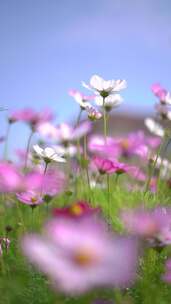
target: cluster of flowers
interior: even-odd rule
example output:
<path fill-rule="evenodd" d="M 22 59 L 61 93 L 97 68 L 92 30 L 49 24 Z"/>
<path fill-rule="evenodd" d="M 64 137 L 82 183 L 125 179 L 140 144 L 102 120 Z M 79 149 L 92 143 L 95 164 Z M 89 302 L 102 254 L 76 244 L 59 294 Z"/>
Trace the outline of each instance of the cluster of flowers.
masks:
<path fill-rule="evenodd" d="M 127 175 L 122 184 L 130 191 L 139 190 L 156 192 L 159 178 L 166 180 L 169 187 L 171 183 L 168 179 L 171 172 L 171 165 L 169 161 L 160 157 L 158 150 L 161 144 L 161 137 L 165 136 L 165 129 L 149 117 L 144 121 L 148 129 L 156 136 L 147 136 L 141 130 L 122 137 L 115 137 L 108 136 L 107 119 L 112 109 L 121 104 L 122 98 L 119 93 L 122 89 L 126 88 L 126 80 L 105 80 L 96 75 L 91 77 L 89 86 L 83 82 L 83 86 L 94 92 L 89 97 L 73 89 L 69 93 L 80 106 L 80 112 L 75 127 L 65 123 L 56 126 L 53 122 L 53 115 L 49 110 L 38 112 L 30 109 L 19 110 L 10 114 L 8 120 L 8 127 L 17 122 L 24 122 L 30 127 L 30 135 L 26 151 L 18 151 L 19 161 L 16 165 L 8 160 L 7 145 L 9 134 L 9 127 L 5 140 L 4 158 L 0 163 L 0 193 L 11 195 L 21 203 L 31 206 L 32 210 L 36 207 L 49 202 L 58 195 L 69 190 L 77 196 L 76 189 L 78 177 L 89 186 L 90 193 L 97 187 L 108 192 L 106 204 L 110 204 L 110 192 L 115 191 L 116 181 L 120 175 Z M 41 234 L 34 233 L 25 235 L 21 243 L 22 250 L 27 258 L 49 277 L 54 288 L 69 294 L 79 294 L 97 287 L 105 287 L 128 288 L 137 278 L 137 270 L 139 266 L 139 259 L 143 254 L 143 250 L 150 247 L 161 250 L 171 243 L 171 209 L 164 206 L 149 210 L 143 208 L 122 211 L 119 217 L 126 231 L 123 235 L 113 232 L 102 216 L 101 208 L 92 208 L 89 203 L 81 201 L 60 209 L 53 209 L 53 216 L 46 223 Z M 159 85 L 154 84 L 152 90 L 159 100 L 156 108 L 159 118 L 170 120 L 171 116 L 168 107 L 171 103 L 171 95 Z M 93 123 L 102 117 L 104 118 L 104 135 L 90 135 Z M 3 248 L 9 250 L 10 240 L 6 237 L 0 237 L 0 256 L 3 252 Z M 166 272 L 163 276 L 164 281 L 171 281 L 171 263 L 169 259 L 166 266 Z M 35 133 L 39 134 L 42 143 L 31 145 L 32 137 Z M 82 121 L 81 116 L 84 111 L 87 115 L 88 119 Z"/>

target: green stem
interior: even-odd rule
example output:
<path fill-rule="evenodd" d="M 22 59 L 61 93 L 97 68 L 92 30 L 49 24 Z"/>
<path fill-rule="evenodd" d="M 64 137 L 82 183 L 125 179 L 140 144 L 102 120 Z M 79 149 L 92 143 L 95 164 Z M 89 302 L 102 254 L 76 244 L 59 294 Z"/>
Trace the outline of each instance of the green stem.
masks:
<path fill-rule="evenodd" d="M 153 174 L 157 163 L 157 161 L 161 152 L 163 145 L 163 143 L 165 139 L 165 136 L 164 138 L 160 145 L 158 149 L 157 154 L 152 167 L 150 171 L 149 170 L 149 175 L 146 183 L 145 190 L 145 195 L 146 193 L 149 189 L 149 188 Z"/>
<path fill-rule="evenodd" d="M 105 144 L 107 141 L 107 113 L 105 107 L 105 99 L 103 96 L 103 113 L 104 127 L 104 132 Z"/>
<path fill-rule="evenodd" d="M 110 178 L 109 174 L 106 175 L 107 181 L 107 195 L 108 209 L 108 219 L 110 223 L 111 214 L 110 205 Z"/>
<path fill-rule="evenodd" d="M 87 161 L 87 137 L 88 136 L 84 135 L 83 148 L 83 153 L 85 161 Z M 89 189 L 91 192 L 90 181 L 88 168 L 88 164 L 85 164 L 85 168 L 87 179 Z"/>
<path fill-rule="evenodd" d="M 31 141 L 32 137 L 34 133 L 34 131 L 31 131 L 31 132 L 28 139 L 26 150 L 26 155 L 25 159 L 24 170 L 28 169 L 27 168 L 27 165 L 29 153 Z"/>

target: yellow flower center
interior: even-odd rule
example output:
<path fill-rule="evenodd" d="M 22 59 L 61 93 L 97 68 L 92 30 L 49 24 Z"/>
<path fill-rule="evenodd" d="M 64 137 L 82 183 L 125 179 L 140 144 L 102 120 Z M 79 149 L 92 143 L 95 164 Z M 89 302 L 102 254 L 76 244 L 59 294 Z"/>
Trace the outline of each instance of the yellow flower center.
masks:
<path fill-rule="evenodd" d="M 82 210 L 81 206 L 80 206 L 76 204 L 72 206 L 71 205 L 70 210 L 71 214 L 78 216 L 81 215 L 83 210 Z"/>
<path fill-rule="evenodd" d="M 74 261 L 77 265 L 81 266 L 85 267 L 83 266 L 88 266 L 93 264 L 95 262 L 95 258 L 92 254 L 91 256 L 91 253 L 86 251 L 87 250 L 81 250 L 77 252 L 74 256 Z"/>

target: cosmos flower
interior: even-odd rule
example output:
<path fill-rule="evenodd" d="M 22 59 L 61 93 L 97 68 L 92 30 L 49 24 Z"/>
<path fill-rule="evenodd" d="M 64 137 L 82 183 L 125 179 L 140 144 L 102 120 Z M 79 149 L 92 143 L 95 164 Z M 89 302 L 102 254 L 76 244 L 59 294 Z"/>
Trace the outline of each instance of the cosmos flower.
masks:
<path fill-rule="evenodd" d="M 101 96 L 96 96 L 95 101 L 95 102 L 98 106 L 103 107 L 109 112 L 110 111 L 115 107 L 119 106 L 122 102 L 123 101 L 122 97 L 118 94 L 113 94 L 115 95 L 110 95 L 105 98 L 105 99 Z"/>
<path fill-rule="evenodd" d="M 158 98 L 159 98 L 159 100 L 163 103 L 165 103 L 165 98 L 167 94 L 167 90 L 162 87 L 159 83 L 154 83 L 151 88 L 152 91 L 154 95 Z"/>
<path fill-rule="evenodd" d="M 98 156 L 94 156 L 96 157 L 93 157 L 92 162 L 92 167 L 95 166 L 101 175 L 102 174 L 113 174 L 115 172 L 115 168 L 112 161 L 108 159 L 103 158 Z"/>
<path fill-rule="evenodd" d="M 160 104 L 156 104 L 155 108 L 159 117 L 164 120 L 171 120 L 171 112 L 166 105 Z"/>
<path fill-rule="evenodd" d="M 42 148 L 38 145 L 34 145 L 33 148 L 37 155 L 46 162 L 51 162 L 51 161 L 63 163 L 66 162 L 66 161 L 63 156 L 58 154 L 55 149 L 56 148 L 51 147 L 47 147 L 44 149 Z"/>
<path fill-rule="evenodd" d="M 98 111 L 95 107 L 91 106 L 87 106 L 85 109 L 87 113 L 88 117 L 91 121 L 96 121 L 102 118 L 102 116 L 103 116 L 101 112 Z"/>
<path fill-rule="evenodd" d="M 171 259 L 169 258 L 166 263 L 165 268 L 165 273 L 162 277 L 163 280 L 168 283 L 171 283 Z"/>
<path fill-rule="evenodd" d="M 31 190 L 33 191 L 28 191 L 19 193 L 16 195 L 18 200 L 23 203 L 27 205 L 30 205 L 32 207 L 36 207 L 38 205 L 42 204 L 44 202 L 43 199 L 42 195 L 38 192 Z"/>
<path fill-rule="evenodd" d="M 95 91 L 96 95 L 98 92 L 98 96 L 99 94 L 104 98 L 105 98 L 110 95 L 114 94 L 126 88 L 127 85 L 125 80 L 105 80 L 99 76 L 97 75 L 93 75 L 90 80 L 90 84 L 88 85 L 83 82 L 82 81 L 83 86 L 91 90 Z"/>
<path fill-rule="evenodd" d="M 28 108 L 26 109 L 24 109 L 13 112 L 9 117 L 9 122 L 12 123 L 16 122 L 17 121 L 21 121 L 25 122 L 29 124 L 34 131 L 39 124 L 50 121 L 54 118 L 53 117 L 52 112 L 48 109 L 45 110 L 40 112 L 36 112 L 35 110 Z"/>
<path fill-rule="evenodd" d="M 85 201 L 79 201 L 69 206 L 61 208 L 54 208 L 53 211 L 53 215 L 59 217 L 59 216 L 80 218 L 83 216 L 90 216 L 91 214 L 93 215 L 99 213 L 100 209 L 98 208 L 93 208 Z"/>
<path fill-rule="evenodd" d="M 113 287 L 128 287 L 134 280 L 136 276 L 137 252 L 137 242 L 132 238 L 118 236 L 113 234 L 107 229 L 106 225 L 103 221 L 93 217 L 84 217 L 80 220 L 58 217 L 60 218 L 50 220 L 46 226 L 42 235 L 36 234 L 26 235 L 22 241 L 22 249 L 27 258 L 42 271 L 50 277 L 53 287 L 64 292 L 71 295 L 83 293 L 96 287 L 112 286 Z"/>
<path fill-rule="evenodd" d="M 73 127 L 68 124 L 64 123 L 61 124 L 57 127 L 58 141 L 65 145 L 69 144 L 69 143 L 77 141 L 79 139 L 85 135 L 90 132 L 91 128 L 91 123 L 87 121 L 83 121 L 85 122 L 80 123 L 78 127 L 75 128 Z"/>
<path fill-rule="evenodd" d="M 149 244 L 154 247 L 159 246 L 161 247 L 171 243 L 171 209 L 166 207 L 160 207 L 160 206 L 150 210 L 141 209 L 129 210 L 123 211 L 122 216 L 122 220 L 124 224 L 124 225 L 128 232 L 141 237 L 147 240 L 148 240 Z"/>
<path fill-rule="evenodd" d="M 165 133 L 165 132 L 162 126 L 156 122 L 152 119 L 150 118 L 146 118 L 144 122 L 149 131 L 154 134 L 158 136 L 163 137 Z"/>
<path fill-rule="evenodd" d="M 57 140 L 57 134 L 58 136 L 57 130 L 58 129 L 49 122 L 46 122 L 38 124 L 38 127 L 37 125 L 36 130 L 41 136 L 49 138 L 55 140 Z"/>
<path fill-rule="evenodd" d="M 94 99 L 94 95 L 88 96 L 89 95 L 84 95 L 84 94 L 76 90 L 70 90 L 69 93 L 69 95 L 73 97 L 78 104 L 79 104 L 81 109 L 84 110 L 85 110 L 87 106 L 91 106 L 89 102 L 90 101 L 93 99 Z"/>

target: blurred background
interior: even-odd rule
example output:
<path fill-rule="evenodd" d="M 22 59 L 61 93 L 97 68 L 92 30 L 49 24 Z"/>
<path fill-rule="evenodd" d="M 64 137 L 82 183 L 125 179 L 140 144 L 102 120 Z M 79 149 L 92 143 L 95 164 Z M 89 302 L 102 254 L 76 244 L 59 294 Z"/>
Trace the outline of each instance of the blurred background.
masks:
<path fill-rule="evenodd" d="M 123 92 L 124 102 L 119 109 L 119 113 L 140 119 L 152 110 L 155 100 L 150 90 L 151 83 L 158 82 L 167 88 L 171 89 L 170 73 L 171 69 L 171 0 L 165 0 L 65 0 L 0 0 L 0 106 L 12 110 L 29 106 L 39 110 L 48 106 L 55 112 L 58 123 L 64 120 L 71 121 L 78 112 L 78 106 L 68 94 L 69 89 L 73 88 L 82 90 L 81 80 L 88 82 L 92 74 L 98 74 L 107 79 L 117 78 L 126 79 L 129 87 Z M 22 147 L 27 142 L 28 128 L 16 123 L 11 135 L 11 148 Z M 0 112 L 0 136 L 5 135 L 7 112 Z"/>

